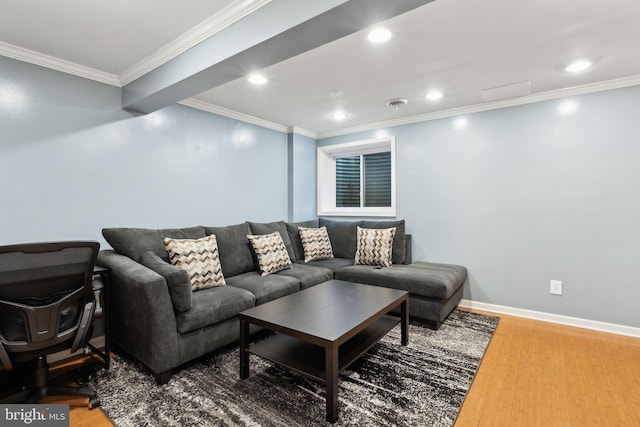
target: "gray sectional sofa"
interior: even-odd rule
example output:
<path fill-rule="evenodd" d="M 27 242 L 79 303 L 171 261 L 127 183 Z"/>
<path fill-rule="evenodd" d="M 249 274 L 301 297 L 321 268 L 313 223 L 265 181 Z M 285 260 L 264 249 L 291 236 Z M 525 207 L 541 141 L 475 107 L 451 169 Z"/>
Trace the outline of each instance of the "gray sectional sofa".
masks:
<path fill-rule="evenodd" d="M 275 222 L 271 223 L 245 223 L 222 227 L 201 226 L 177 229 L 105 228 L 102 234 L 114 250 L 102 250 L 97 263 L 112 269 L 109 296 L 111 342 L 149 368 L 159 383 L 165 383 L 170 379 L 173 369 L 185 363 L 238 340 L 239 334 L 238 312 L 335 278 L 343 280 L 406 290 L 410 293 L 410 315 L 427 321 L 435 330 L 462 298 L 462 286 L 467 276 L 466 267 L 411 261 L 411 236 L 405 233 L 405 221 L 335 221 L 322 219 L 296 223 Z M 192 292 L 188 274 L 171 264 L 163 242 L 164 237 L 196 239 L 216 234 L 222 269 L 227 285 Z M 356 247 L 357 226 L 365 228 L 397 228 L 393 243 L 393 266 L 385 268 L 353 264 Z M 250 234 L 267 234 L 280 232 L 294 267 L 262 277 L 256 259 L 246 236 Z M 326 226 L 335 258 L 306 263 L 298 231 L 299 226 L 308 227 Z"/>

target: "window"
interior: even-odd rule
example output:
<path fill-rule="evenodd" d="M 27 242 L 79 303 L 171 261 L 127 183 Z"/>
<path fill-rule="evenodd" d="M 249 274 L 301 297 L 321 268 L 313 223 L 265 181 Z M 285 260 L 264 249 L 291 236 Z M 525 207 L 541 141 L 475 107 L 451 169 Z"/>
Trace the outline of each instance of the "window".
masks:
<path fill-rule="evenodd" d="M 361 156 L 352 156 L 348 157 L 336 158 L 336 207 L 360 207 L 361 171 Z"/>
<path fill-rule="evenodd" d="M 391 151 L 336 158 L 336 207 L 391 207 Z"/>
<path fill-rule="evenodd" d="M 318 215 L 371 216 L 395 216 L 395 141 L 393 137 L 383 138 L 329 146 L 318 148 Z"/>

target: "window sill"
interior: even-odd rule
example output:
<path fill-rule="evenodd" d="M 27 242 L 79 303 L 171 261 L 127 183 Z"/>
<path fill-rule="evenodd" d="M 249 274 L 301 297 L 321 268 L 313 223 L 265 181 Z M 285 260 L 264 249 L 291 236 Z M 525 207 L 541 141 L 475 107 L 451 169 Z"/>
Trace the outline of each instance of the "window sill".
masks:
<path fill-rule="evenodd" d="M 336 217 L 345 216 L 372 217 L 396 217 L 396 212 L 395 208 L 380 209 L 378 208 L 366 208 L 346 209 L 342 209 L 338 208 L 334 210 L 318 210 L 317 214 L 319 217 L 324 216 L 338 216 Z"/>

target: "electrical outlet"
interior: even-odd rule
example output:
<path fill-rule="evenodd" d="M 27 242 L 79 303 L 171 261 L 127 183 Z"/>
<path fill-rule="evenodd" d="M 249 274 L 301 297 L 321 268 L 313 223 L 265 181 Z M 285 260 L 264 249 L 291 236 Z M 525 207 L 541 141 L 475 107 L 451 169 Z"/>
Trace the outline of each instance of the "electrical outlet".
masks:
<path fill-rule="evenodd" d="M 558 280 L 550 280 L 550 294 L 555 295 L 562 295 L 562 281 Z"/>

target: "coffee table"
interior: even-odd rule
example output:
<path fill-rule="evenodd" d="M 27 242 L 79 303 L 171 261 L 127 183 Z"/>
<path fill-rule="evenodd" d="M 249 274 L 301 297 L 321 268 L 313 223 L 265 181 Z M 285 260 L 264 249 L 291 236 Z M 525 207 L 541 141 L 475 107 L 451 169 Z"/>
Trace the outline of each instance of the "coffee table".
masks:
<path fill-rule="evenodd" d="M 401 345 L 408 345 L 408 293 L 404 291 L 336 280 L 331 280 L 315 286 L 244 311 L 239 314 L 240 326 L 240 376 L 243 380 L 249 377 L 249 355 L 254 354 L 320 381 L 326 383 L 326 404 L 327 420 L 332 423 L 338 420 L 338 375 L 401 321 Z M 249 324 L 254 324 L 277 333 L 254 344 L 249 344 Z M 400 318 L 388 314 L 399 305 L 401 313 Z"/>

